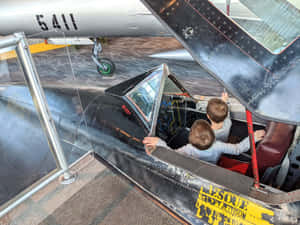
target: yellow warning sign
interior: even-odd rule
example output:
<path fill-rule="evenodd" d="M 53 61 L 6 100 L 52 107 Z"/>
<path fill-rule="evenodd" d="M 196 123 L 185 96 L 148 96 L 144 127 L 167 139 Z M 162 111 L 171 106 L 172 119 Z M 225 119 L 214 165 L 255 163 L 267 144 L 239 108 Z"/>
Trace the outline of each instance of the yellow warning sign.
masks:
<path fill-rule="evenodd" d="M 274 215 L 274 212 L 248 200 L 230 192 L 225 191 L 222 189 L 210 185 L 209 190 L 205 190 L 202 186 L 199 194 L 198 199 L 196 203 L 197 213 L 197 217 L 205 221 L 209 224 L 214 225 L 222 225 L 220 224 L 229 225 L 269 225 L 274 224 L 271 222 Z"/>

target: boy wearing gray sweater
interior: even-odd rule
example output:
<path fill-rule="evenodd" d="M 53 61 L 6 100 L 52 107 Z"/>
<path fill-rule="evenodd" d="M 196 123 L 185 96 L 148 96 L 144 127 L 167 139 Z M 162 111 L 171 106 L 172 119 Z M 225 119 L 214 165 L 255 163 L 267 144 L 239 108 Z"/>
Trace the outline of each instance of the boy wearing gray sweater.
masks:
<path fill-rule="evenodd" d="M 207 116 L 211 123 L 211 126 L 215 134 L 216 141 L 217 140 L 224 142 L 227 142 L 230 131 L 232 124 L 232 122 L 230 118 L 229 108 L 226 102 L 228 101 L 228 93 L 224 92 L 221 99 L 215 98 L 209 100 L 206 109 Z"/>

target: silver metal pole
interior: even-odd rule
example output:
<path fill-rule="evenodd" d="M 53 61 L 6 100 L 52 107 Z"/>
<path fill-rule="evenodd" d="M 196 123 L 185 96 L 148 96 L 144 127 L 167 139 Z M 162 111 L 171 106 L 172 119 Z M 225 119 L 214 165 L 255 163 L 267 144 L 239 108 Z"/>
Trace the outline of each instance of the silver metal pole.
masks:
<path fill-rule="evenodd" d="M 0 39 L 0 48 L 3 48 L 16 46 L 20 39 L 21 38 L 13 35 L 9 35 L 11 36 L 6 36 Z"/>
<path fill-rule="evenodd" d="M 50 148 L 54 156 L 58 166 L 64 171 L 64 177 L 65 183 L 73 182 L 74 178 L 69 171 L 69 168 L 62 149 L 61 145 L 54 123 L 52 119 L 47 105 L 46 100 L 36 68 L 33 60 L 30 53 L 27 41 L 26 41 L 24 33 L 14 33 L 14 37 L 20 41 L 17 44 L 16 51 L 18 56 L 20 60 L 20 63 L 24 72 L 26 82 L 30 91 L 34 104 L 36 108 Z"/>

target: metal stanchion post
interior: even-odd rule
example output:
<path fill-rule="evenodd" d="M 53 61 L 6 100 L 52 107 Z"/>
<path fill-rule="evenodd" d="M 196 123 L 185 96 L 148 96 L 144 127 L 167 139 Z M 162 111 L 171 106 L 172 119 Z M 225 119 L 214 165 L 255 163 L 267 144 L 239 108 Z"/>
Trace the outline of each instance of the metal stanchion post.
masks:
<path fill-rule="evenodd" d="M 75 180 L 75 175 L 73 175 L 69 172 L 69 168 L 63 152 L 59 138 L 53 121 L 50 115 L 43 90 L 39 78 L 38 74 L 34 65 L 34 62 L 32 58 L 30 53 L 28 44 L 25 38 L 24 33 L 16 33 L 14 36 L 20 40 L 17 44 L 16 49 L 17 54 L 20 60 L 20 63 L 24 72 L 26 82 L 32 96 L 33 102 L 36 108 L 43 128 L 50 148 L 53 154 L 57 164 L 64 172 L 63 177 L 62 183 L 66 184 L 71 183 Z"/>

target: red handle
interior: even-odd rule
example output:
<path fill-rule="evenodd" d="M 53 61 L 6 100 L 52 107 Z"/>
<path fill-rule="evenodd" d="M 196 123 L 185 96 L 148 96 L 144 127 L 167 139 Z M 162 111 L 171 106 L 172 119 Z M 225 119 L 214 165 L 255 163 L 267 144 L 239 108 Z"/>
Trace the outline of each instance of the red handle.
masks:
<path fill-rule="evenodd" d="M 254 184 L 255 188 L 259 188 L 260 184 L 259 183 L 259 175 L 258 168 L 256 151 L 254 135 L 253 127 L 252 114 L 250 111 L 246 110 L 246 114 L 248 129 L 249 138 L 250 142 L 250 146 L 252 154 L 252 166 L 254 178 Z"/>

